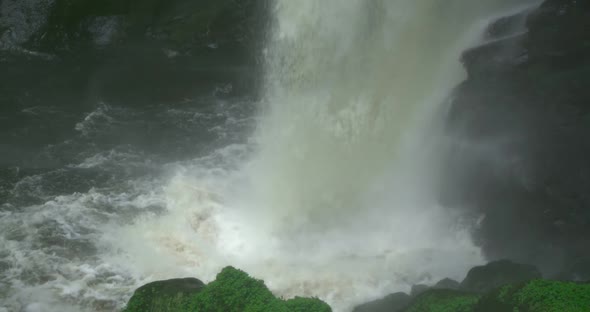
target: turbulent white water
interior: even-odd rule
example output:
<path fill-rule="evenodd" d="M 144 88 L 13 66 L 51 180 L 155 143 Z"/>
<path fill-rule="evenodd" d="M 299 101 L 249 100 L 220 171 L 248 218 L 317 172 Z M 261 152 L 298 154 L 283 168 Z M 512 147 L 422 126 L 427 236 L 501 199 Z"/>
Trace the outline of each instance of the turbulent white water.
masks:
<path fill-rule="evenodd" d="M 123 188 L 107 188 L 48 199 L 45 203 L 10 212 L 0 210 L 3 231 L 0 244 L 12 265 L 0 282 L 0 294 L 9 298 L 3 310 L 48 311 L 107 310 L 112 299 L 120 306 L 140 283 L 158 279 L 192 275 L 209 282 L 223 266 L 234 265 L 265 281 L 279 296 L 317 296 L 328 301 L 336 311 L 348 311 L 355 305 L 395 291 L 408 291 L 412 284 L 434 282 L 443 277 L 461 279 L 469 267 L 484 261 L 468 237 L 469 225 L 460 223 L 460 217 L 443 210 L 436 202 L 437 133 L 443 116 L 443 101 L 453 87 L 465 77 L 459 59 L 461 51 L 477 42 L 488 18 L 532 1 L 468 0 L 276 0 L 273 28 L 266 50 L 266 84 L 255 133 L 246 143 L 228 145 L 195 160 L 167 164 L 158 178 L 125 181 Z M 123 163 L 128 159 L 133 166 L 150 166 L 150 162 L 140 163 L 142 155 L 106 150 L 73 167 L 86 169 Z M 86 137 L 103 128 L 91 122 L 117 122 L 112 118 L 95 117 L 109 112 L 102 107 L 75 126 Z M 54 240 L 63 241 L 64 247 L 38 248 L 37 237 L 40 225 L 60 230 Z M 208 129 L 224 137 L 252 120 L 230 114 L 225 123 Z M 93 250 L 90 257 L 61 254 L 72 241 L 82 244 L 76 248 Z M 214 117 L 187 112 L 189 121 L 197 123 Z M 23 186 L 33 189 L 34 181 L 21 181 Z M 169 112 L 174 119 L 186 112 Z"/>

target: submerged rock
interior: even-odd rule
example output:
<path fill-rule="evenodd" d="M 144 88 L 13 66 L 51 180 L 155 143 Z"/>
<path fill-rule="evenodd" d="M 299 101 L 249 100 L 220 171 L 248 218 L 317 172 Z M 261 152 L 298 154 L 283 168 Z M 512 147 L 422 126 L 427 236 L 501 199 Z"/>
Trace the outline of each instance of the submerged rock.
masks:
<path fill-rule="evenodd" d="M 531 265 L 520 264 L 505 260 L 493 262 L 486 265 L 472 268 L 460 285 L 462 290 L 483 293 L 504 285 L 542 278 L 541 274 L 537 268 Z"/>

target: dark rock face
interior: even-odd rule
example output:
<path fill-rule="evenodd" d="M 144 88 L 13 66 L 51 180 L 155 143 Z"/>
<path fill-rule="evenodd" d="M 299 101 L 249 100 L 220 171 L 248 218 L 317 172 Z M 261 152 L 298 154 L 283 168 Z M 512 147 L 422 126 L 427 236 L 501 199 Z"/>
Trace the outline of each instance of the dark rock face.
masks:
<path fill-rule="evenodd" d="M 590 282 L 590 260 L 586 259 L 582 259 L 574 263 L 568 267 L 558 274 L 555 278 L 557 279 L 570 281 L 583 282 Z"/>
<path fill-rule="evenodd" d="M 460 284 L 459 282 L 452 279 L 446 278 L 436 283 L 432 288 L 437 289 L 445 289 L 456 290 L 460 289 Z"/>
<path fill-rule="evenodd" d="M 24 1 L 8 0 L 0 5 L 0 64 L 10 70 L 0 73 L 0 82 L 6 79 L 7 89 L 19 90 L 19 78 L 44 77 L 52 74 L 58 66 L 56 81 L 86 95 L 106 101 L 135 102 L 145 103 L 179 99 L 190 97 L 189 93 L 212 89 L 215 84 L 231 82 L 237 91 L 241 82 L 247 84 L 253 77 L 243 78 L 248 72 L 252 73 L 263 37 L 263 24 L 266 19 L 266 0 L 235 1 L 231 0 L 212 1 L 204 0 L 191 1 L 185 0 L 111 0 L 99 1 L 77 0 L 32 0 Z M 54 95 L 68 92 L 47 92 L 44 87 L 40 92 L 52 93 L 38 96 L 51 101 Z M 36 85 L 28 82 L 27 89 L 31 95 L 36 95 Z M 11 71 L 9 67 L 24 68 L 23 72 Z M 5 92 L 8 97 L 16 92 Z"/>
<path fill-rule="evenodd" d="M 522 282 L 542 278 L 542 276 L 538 269 L 531 265 L 519 264 L 505 260 L 492 262 L 484 266 L 475 267 L 470 270 L 460 286 L 462 290 L 481 293 L 484 293 L 503 285 Z"/>
<path fill-rule="evenodd" d="M 554 274 L 577 261 L 590 258 L 590 185 L 590 30 L 590 2 L 575 0 L 547 0 L 537 9 L 499 20 L 491 25 L 486 35 L 487 43 L 464 53 L 463 60 L 469 78 L 454 91 L 448 122 L 448 131 L 450 144 L 442 200 L 448 206 L 463 209 L 481 221 L 473 236 L 490 260 L 506 258 L 536 265 L 549 274 Z"/>
<path fill-rule="evenodd" d="M 22 1 L 8 0 L 2 7 L 0 38 L 5 43 L 20 44 L 23 48 L 48 53 L 71 52 L 87 48 L 105 47 L 128 42 L 149 40 L 162 43 L 171 49 L 189 51 L 200 47 L 213 46 L 218 47 L 226 45 L 236 48 L 245 43 L 254 36 L 254 29 L 258 22 L 255 18 L 262 1 L 250 0 L 241 1 L 223 0 L 217 1 L 199 0 L 193 1 L 175 0 L 171 1 L 155 0 L 109 0 L 101 1 L 75 0 L 38 0 Z"/>
<path fill-rule="evenodd" d="M 358 306 L 352 312 L 396 312 L 400 311 L 404 308 L 409 304 L 411 300 L 411 296 L 402 292 L 398 293 L 391 294 L 384 298 Z"/>
<path fill-rule="evenodd" d="M 427 285 L 420 284 L 418 285 L 413 285 L 411 289 L 410 295 L 413 297 L 417 296 L 427 291 L 430 287 Z"/>
<path fill-rule="evenodd" d="M 40 149 L 62 142 L 77 135 L 76 124 L 92 112 L 105 107 L 148 107 L 180 105 L 201 97 L 256 97 L 259 67 L 257 58 L 264 35 L 263 27 L 266 22 L 266 0 L 221 1 L 187 0 L 2 0 L 0 4 L 0 133 L 0 166 L 34 167 L 51 168 L 56 164 L 39 161 Z"/>
<path fill-rule="evenodd" d="M 530 11 L 526 11 L 515 14 L 511 16 L 503 17 L 493 22 L 486 30 L 485 34 L 485 39 L 496 40 L 494 39 L 499 39 L 514 35 L 516 33 L 524 31 L 527 17 Z"/>
<path fill-rule="evenodd" d="M 400 311 L 407 312 L 445 311 L 462 312 L 474 312 L 473 308 L 477 303 L 479 299 L 478 294 L 460 291 L 444 289 L 431 289 L 414 298 L 409 305 L 410 306 Z"/>

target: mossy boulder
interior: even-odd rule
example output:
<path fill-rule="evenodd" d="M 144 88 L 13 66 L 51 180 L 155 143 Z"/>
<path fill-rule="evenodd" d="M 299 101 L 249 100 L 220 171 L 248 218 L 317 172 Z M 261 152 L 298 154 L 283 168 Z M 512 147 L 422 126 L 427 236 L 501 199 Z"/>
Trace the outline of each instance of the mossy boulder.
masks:
<path fill-rule="evenodd" d="M 197 312 L 264 312 L 268 311 L 281 312 L 330 312 L 331 308 L 325 303 L 318 299 L 312 298 L 296 298 L 288 300 L 283 300 L 274 296 L 261 280 L 254 279 L 244 272 L 232 267 L 226 267 L 217 275 L 216 280 L 201 288 L 194 288 L 194 292 L 186 292 L 184 287 L 175 288 L 174 283 L 158 282 L 146 285 L 139 289 L 129 302 L 123 312 L 144 312 L 149 311 L 168 312 L 180 312 L 184 311 Z M 181 279 L 176 281 L 182 283 Z"/>
<path fill-rule="evenodd" d="M 191 278 L 174 279 L 163 281 L 158 281 L 147 284 L 137 289 L 126 307 L 125 312 L 138 311 L 148 312 L 152 311 L 156 312 L 163 311 L 174 311 L 175 307 L 183 306 L 189 302 L 195 294 L 199 292 L 205 287 L 204 283 L 197 279 Z"/>
<path fill-rule="evenodd" d="M 467 292 L 443 289 L 432 289 L 423 293 L 415 298 L 406 309 L 400 310 L 404 312 L 471 312 L 480 299 L 479 295 Z"/>
<path fill-rule="evenodd" d="M 516 283 L 536 279 L 540 279 L 542 276 L 538 269 L 531 265 L 521 264 L 506 260 L 502 260 L 489 263 L 489 264 L 472 268 L 468 273 L 466 277 L 461 284 L 461 290 L 483 293 L 487 292 L 503 285 Z"/>
<path fill-rule="evenodd" d="M 363 304 L 354 308 L 353 312 L 397 312 L 408 306 L 411 300 L 411 296 L 405 293 L 400 292 L 398 293 L 390 294 L 384 298 Z"/>
<path fill-rule="evenodd" d="M 543 280 L 535 280 L 524 283 L 504 286 L 482 297 L 482 298 L 474 308 L 474 312 L 563 312 L 581 312 L 590 311 L 590 284 L 584 284 L 572 282 L 566 282 Z"/>

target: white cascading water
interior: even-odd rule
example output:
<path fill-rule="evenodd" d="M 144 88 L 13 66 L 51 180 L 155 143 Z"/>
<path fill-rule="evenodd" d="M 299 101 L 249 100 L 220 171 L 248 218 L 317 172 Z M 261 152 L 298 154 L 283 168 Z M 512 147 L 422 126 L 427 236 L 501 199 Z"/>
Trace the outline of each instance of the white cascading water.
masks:
<path fill-rule="evenodd" d="M 350 311 L 354 305 L 397 291 L 408 291 L 413 283 L 432 283 L 445 276 L 461 280 L 468 268 L 484 261 L 470 240 L 468 224 L 461 224 L 459 216 L 443 210 L 436 202 L 437 133 L 443 118 L 442 104 L 452 88 L 466 77 L 459 61 L 461 52 L 477 41 L 490 18 L 535 1 L 523 0 L 449 0 L 276 0 L 273 7 L 273 28 L 264 54 L 266 61 L 265 95 L 261 104 L 257 130 L 249 144 L 225 147 L 208 157 L 171 167 L 172 177 L 164 193 L 168 214 L 143 219 L 130 226 L 110 226 L 103 239 L 106 249 L 121 251 L 103 255 L 105 263 L 131 271 L 143 281 L 180 276 L 195 276 L 209 282 L 223 266 L 234 265 L 265 281 L 276 294 L 283 296 L 317 296 L 329 302 L 335 311 Z M 256 150 L 247 158 L 244 148 Z"/>

